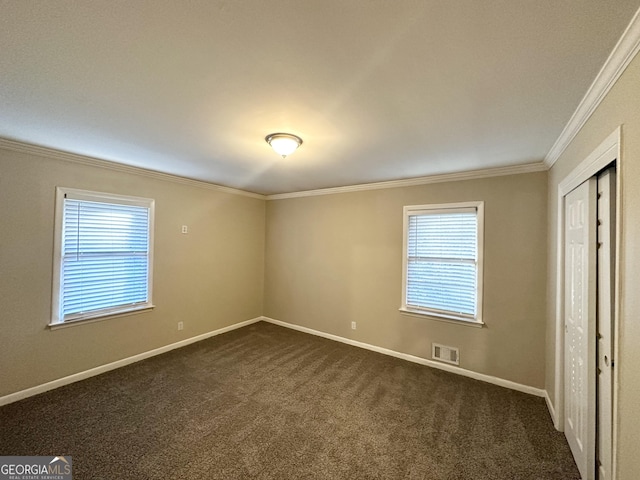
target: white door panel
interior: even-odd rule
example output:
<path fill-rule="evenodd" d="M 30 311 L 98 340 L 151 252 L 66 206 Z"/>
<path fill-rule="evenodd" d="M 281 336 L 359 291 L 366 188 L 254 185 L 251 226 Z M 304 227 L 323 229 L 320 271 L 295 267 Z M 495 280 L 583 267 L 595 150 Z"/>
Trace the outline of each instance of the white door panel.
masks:
<path fill-rule="evenodd" d="M 593 177 L 565 196 L 565 286 L 564 293 L 565 339 L 565 418 L 564 425 L 565 433 L 583 480 L 595 480 L 595 398 L 596 394 L 595 367 L 596 293 L 596 263 L 597 181 Z"/>
<path fill-rule="evenodd" d="M 597 317 L 597 448 L 598 480 L 610 480 L 612 467 L 612 437 L 613 355 L 614 283 L 615 249 L 615 169 L 611 168 L 598 176 L 598 215 L 597 290 L 598 300 Z"/>

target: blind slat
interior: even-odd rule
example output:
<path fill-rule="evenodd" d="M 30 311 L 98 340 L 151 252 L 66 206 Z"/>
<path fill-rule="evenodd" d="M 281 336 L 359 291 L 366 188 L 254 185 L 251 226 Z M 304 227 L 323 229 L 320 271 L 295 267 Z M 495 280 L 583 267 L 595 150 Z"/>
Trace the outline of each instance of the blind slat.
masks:
<path fill-rule="evenodd" d="M 116 307 L 148 302 L 149 252 L 149 207 L 72 199 L 66 198 L 64 202 L 63 215 L 60 315 L 63 320 L 82 313 L 112 310 Z"/>
<path fill-rule="evenodd" d="M 467 211 L 423 213 L 408 216 L 407 247 L 406 306 L 448 313 L 476 316 L 477 276 L 477 213 Z"/>

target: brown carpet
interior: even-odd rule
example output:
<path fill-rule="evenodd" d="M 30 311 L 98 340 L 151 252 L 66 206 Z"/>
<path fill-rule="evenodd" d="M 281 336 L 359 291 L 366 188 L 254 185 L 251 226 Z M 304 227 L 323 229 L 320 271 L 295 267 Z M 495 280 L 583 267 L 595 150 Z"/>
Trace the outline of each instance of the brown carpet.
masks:
<path fill-rule="evenodd" d="M 75 480 L 174 479 L 531 479 L 580 479 L 563 434 L 554 430 L 543 399 L 262 322 L 0 408 L 0 455 L 72 455 Z"/>

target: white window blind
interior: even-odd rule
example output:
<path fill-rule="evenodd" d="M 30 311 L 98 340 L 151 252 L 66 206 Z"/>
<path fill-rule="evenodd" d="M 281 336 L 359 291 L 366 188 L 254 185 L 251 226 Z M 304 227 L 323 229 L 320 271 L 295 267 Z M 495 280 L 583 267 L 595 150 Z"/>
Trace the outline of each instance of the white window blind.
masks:
<path fill-rule="evenodd" d="M 405 209 L 405 276 L 403 308 L 427 314 L 463 320 L 479 322 L 480 289 L 479 221 L 478 208 L 474 206 L 454 207 L 440 206 L 433 208 L 427 206 L 409 207 Z"/>
<path fill-rule="evenodd" d="M 109 196 L 87 192 L 80 194 L 64 192 L 61 201 L 62 219 L 59 271 L 58 311 L 54 313 L 54 323 L 97 317 L 150 306 L 151 268 L 151 248 L 152 202 L 130 197 Z"/>

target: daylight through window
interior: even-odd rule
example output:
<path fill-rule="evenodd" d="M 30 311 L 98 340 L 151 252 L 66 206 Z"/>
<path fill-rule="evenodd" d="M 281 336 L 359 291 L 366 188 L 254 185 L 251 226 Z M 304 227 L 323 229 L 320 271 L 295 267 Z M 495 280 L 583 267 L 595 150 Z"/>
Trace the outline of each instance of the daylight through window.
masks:
<path fill-rule="evenodd" d="M 401 310 L 450 319 L 481 323 L 482 285 L 482 240 L 483 202 L 472 203 L 439 205 L 426 205 L 405 207 L 404 235 L 403 298 Z"/>
<path fill-rule="evenodd" d="M 55 262 L 53 324 L 111 315 L 151 307 L 151 288 L 153 200 L 59 188 L 58 192 L 56 222 L 56 258 Z"/>

